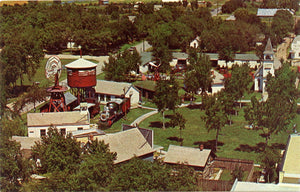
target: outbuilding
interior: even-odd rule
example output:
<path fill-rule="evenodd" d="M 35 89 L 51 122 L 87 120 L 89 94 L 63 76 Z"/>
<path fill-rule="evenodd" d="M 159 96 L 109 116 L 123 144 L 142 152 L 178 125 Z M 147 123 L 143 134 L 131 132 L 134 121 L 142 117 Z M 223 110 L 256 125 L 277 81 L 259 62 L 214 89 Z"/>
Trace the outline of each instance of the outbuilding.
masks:
<path fill-rule="evenodd" d="M 89 113 L 86 109 L 86 111 L 77 111 L 59 112 L 37 113 L 29 113 L 28 112 L 27 117 L 28 137 L 39 137 L 46 136 L 47 133 L 50 126 L 53 126 L 57 128 L 61 134 L 66 134 L 71 131 L 81 130 L 86 129 L 90 129 L 90 118 Z"/>
<path fill-rule="evenodd" d="M 124 98 L 122 97 L 130 98 L 131 107 L 136 107 L 138 104 L 140 100 L 140 93 L 139 91 L 133 84 L 125 82 L 120 82 L 101 80 L 97 80 L 97 83 L 95 89 L 96 96 L 98 100 L 99 103 L 104 104 L 105 104 L 110 101 L 119 98 Z"/>

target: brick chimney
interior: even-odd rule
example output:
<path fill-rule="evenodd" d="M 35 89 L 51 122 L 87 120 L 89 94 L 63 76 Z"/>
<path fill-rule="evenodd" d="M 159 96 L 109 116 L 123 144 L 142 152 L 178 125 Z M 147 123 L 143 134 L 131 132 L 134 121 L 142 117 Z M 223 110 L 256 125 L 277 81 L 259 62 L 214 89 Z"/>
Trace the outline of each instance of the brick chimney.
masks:
<path fill-rule="evenodd" d="M 199 148 L 200 148 L 200 151 L 203 151 L 204 147 L 204 145 L 202 143 Z"/>

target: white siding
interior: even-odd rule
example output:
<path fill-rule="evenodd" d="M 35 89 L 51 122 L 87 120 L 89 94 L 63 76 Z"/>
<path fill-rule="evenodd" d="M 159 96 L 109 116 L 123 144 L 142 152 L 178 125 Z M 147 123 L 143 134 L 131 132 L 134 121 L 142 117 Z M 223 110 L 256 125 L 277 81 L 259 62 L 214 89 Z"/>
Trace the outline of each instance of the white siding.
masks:
<path fill-rule="evenodd" d="M 28 127 L 28 137 L 40 137 L 40 130 L 45 129 L 46 131 L 46 135 L 48 131 L 48 128 L 51 126 L 49 125 L 50 126 L 36 127 Z M 77 131 L 79 127 L 80 128 L 81 128 L 85 129 L 83 130 L 90 129 L 90 126 L 88 125 L 63 125 L 59 126 L 55 126 L 58 130 L 59 132 L 61 128 L 65 128 L 66 129 L 66 133 L 67 133 L 71 131 Z"/>

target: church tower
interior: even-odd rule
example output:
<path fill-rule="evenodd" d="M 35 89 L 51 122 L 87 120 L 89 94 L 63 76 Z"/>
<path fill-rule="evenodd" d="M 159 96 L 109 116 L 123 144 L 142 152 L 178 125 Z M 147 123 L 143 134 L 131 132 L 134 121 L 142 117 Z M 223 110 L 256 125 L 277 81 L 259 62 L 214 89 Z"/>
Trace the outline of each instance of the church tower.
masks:
<path fill-rule="evenodd" d="M 255 85 L 254 87 L 255 91 L 261 91 L 262 93 L 264 98 L 267 99 L 264 96 L 264 95 L 268 96 L 267 95 L 265 88 L 266 83 L 267 79 L 267 75 L 270 73 L 273 77 L 274 75 L 274 53 L 271 42 L 270 38 L 269 38 L 266 45 L 265 49 L 263 53 L 263 59 L 262 64 L 258 69 L 255 74 Z"/>
<path fill-rule="evenodd" d="M 270 73 L 273 77 L 274 75 L 274 53 L 271 42 L 270 38 L 269 38 L 266 45 L 265 50 L 263 53 L 264 57 L 263 64 L 263 72 L 262 76 L 263 81 L 262 88 L 262 93 L 266 92 L 265 91 L 265 83 L 266 85 L 267 75 Z"/>

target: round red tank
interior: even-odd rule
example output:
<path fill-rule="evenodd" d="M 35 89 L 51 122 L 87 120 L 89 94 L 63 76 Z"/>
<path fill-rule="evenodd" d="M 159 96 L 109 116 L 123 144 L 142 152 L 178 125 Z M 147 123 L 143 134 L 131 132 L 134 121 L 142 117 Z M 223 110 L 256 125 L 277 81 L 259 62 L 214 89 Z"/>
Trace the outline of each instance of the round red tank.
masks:
<path fill-rule="evenodd" d="M 72 88 L 78 88 L 91 87 L 96 86 L 96 68 L 97 64 L 94 63 L 84 59 L 81 58 L 77 60 L 66 65 L 65 66 L 67 69 L 67 74 L 68 86 Z"/>

